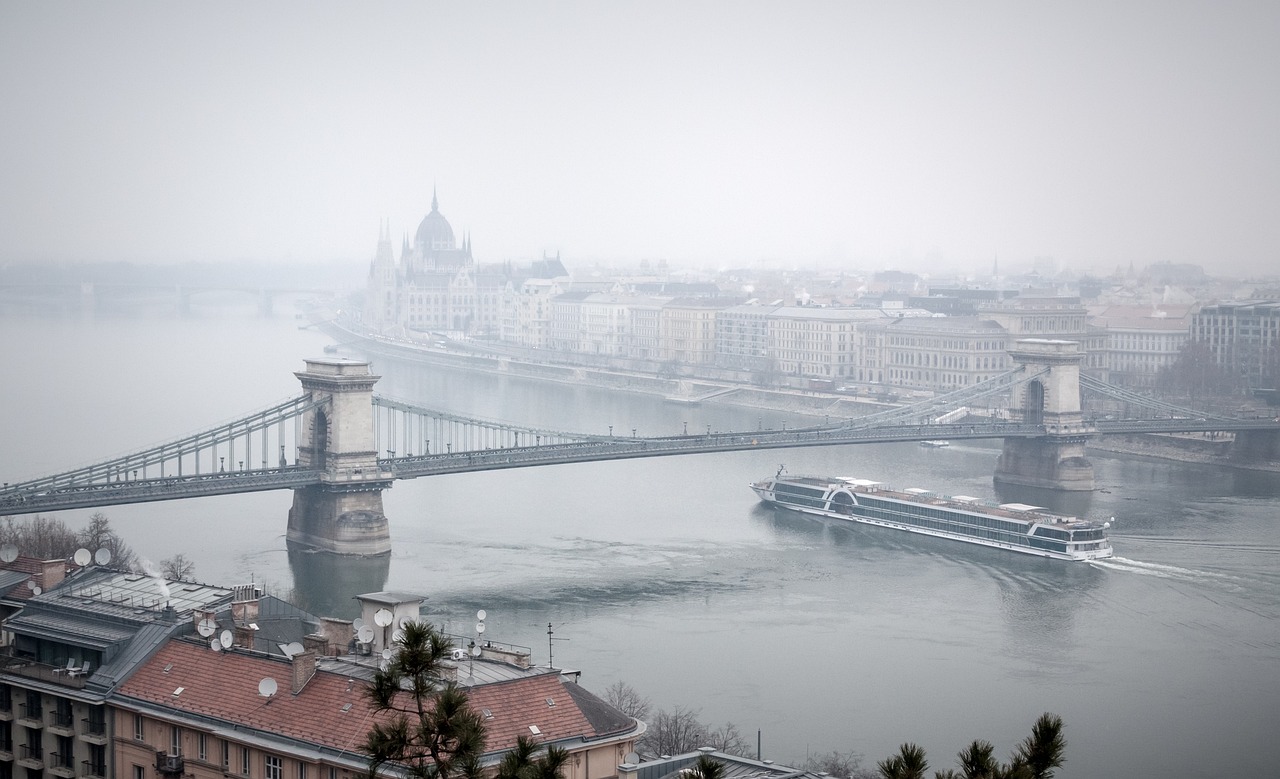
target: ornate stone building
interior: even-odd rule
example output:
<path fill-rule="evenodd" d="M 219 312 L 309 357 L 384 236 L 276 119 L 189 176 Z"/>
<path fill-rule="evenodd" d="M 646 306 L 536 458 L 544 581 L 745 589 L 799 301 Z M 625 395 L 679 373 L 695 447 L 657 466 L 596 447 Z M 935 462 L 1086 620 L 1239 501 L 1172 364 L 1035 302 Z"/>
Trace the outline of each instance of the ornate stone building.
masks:
<path fill-rule="evenodd" d="M 497 337 L 504 326 L 504 307 L 511 285 L 518 287 L 527 279 L 534 276 L 546 279 L 568 277 L 558 257 L 551 261 L 545 259 L 519 271 L 509 263 L 482 266 L 476 264 L 469 235 L 459 244 L 450 223 L 440 211 L 437 197 L 433 191 L 431 211 L 422 219 L 411 241 L 405 236 L 397 261 L 392 245 L 389 228 L 383 227 L 369 273 L 363 315 L 364 325 L 380 332 L 433 331 Z"/>

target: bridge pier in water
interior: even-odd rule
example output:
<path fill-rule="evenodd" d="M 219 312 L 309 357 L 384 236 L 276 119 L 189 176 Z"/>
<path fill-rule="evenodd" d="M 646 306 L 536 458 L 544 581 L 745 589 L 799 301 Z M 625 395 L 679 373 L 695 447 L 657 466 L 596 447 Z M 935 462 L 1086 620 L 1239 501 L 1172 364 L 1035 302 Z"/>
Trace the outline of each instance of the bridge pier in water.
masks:
<path fill-rule="evenodd" d="M 1086 491 L 1094 489 L 1093 466 L 1085 456 L 1085 445 L 1094 429 L 1083 421 L 1080 396 L 1080 366 L 1083 356 L 1076 342 L 1039 339 L 1018 340 L 1010 354 L 1030 375 L 1045 374 L 1014 386 L 1011 406 L 1013 421 L 1044 425 L 1047 435 L 1036 438 L 1006 438 L 993 478 L 999 483 L 1067 491 Z"/>
<path fill-rule="evenodd" d="M 296 489 L 288 520 L 287 541 L 290 547 L 348 555 L 385 555 L 390 553 L 389 523 L 383 511 L 382 490 L 391 486 L 394 477 L 380 471 L 374 437 L 372 388 L 380 377 L 371 374 L 368 363 L 339 359 L 307 359 L 305 371 L 296 373 L 309 399 L 321 402 L 304 414 L 297 464 L 323 470 L 322 483 Z"/>

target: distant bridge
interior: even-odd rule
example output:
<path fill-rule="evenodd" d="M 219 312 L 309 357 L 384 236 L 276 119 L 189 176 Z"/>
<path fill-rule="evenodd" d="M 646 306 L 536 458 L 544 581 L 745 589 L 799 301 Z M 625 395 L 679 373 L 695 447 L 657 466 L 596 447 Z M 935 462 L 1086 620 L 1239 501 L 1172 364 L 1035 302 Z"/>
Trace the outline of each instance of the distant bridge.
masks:
<path fill-rule="evenodd" d="M 997 480 L 1067 489 L 1092 489 L 1092 468 L 1083 458 L 1083 442 L 1094 435 L 1232 431 L 1274 456 L 1280 425 L 1275 420 L 1220 417 L 1165 404 L 1079 375 L 1075 343 L 1024 341 L 1014 354 L 1019 367 L 984 383 L 914 404 L 812 426 L 754 431 L 706 431 L 670 436 L 646 437 L 576 433 L 466 417 L 372 394 L 376 380 L 365 363 L 339 359 L 309 361 L 300 376 L 305 394 L 218 426 L 146 450 L 0 489 L 0 514 L 20 514 L 280 489 L 295 490 L 288 539 L 301 545 L 345 553 L 378 554 L 389 551 L 389 532 L 380 494 L 397 480 L 455 473 L 595 461 L 750 450 L 929 440 L 1003 439 L 1006 446 L 996 473 Z M 1081 388 L 1144 407 L 1152 417 L 1086 421 L 1078 411 Z M 969 414 L 964 410 L 992 397 L 1013 394 L 1011 419 Z"/>

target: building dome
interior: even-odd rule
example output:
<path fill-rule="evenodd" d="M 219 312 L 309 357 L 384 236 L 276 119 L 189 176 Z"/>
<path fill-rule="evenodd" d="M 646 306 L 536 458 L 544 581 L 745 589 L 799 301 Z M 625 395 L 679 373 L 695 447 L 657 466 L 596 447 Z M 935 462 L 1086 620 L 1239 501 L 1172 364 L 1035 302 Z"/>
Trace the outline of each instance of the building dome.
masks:
<path fill-rule="evenodd" d="M 455 242 L 453 230 L 447 219 L 439 212 L 437 199 L 433 192 L 432 211 L 424 217 L 419 226 L 415 235 L 415 245 L 420 251 L 427 252 L 441 250 L 455 250 Z"/>

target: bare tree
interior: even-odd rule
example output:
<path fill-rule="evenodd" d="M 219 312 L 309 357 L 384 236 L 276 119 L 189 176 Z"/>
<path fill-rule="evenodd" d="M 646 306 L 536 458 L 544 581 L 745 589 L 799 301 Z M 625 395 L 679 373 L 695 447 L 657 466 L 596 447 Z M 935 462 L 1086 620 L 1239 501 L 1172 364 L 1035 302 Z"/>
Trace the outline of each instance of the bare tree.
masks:
<path fill-rule="evenodd" d="M 617 681 L 605 690 L 605 700 L 612 706 L 628 716 L 644 721 L 649 715 L 651 708 L 651 702 L 632 687 L 624 681 Z"/>
<path fill-rule="evenodd" d="M 705 743 L 698 746 L 711 746 L 721 753 L 747 757 L 753 756 L 746 741 L 735 724 L 729 721 L 717 729 L 705 731 Z"/>
<path fill-rule="evenodd" d="M 697 711 L 677 706 L 669 712 L 660 709 L 654 717 L 649 728 L 637 745 L 642 755 L 649 758 L 681 754 L 692 751 L 703 745 L 707 737 L 706 729 L 697 719 Z"/>
<path fill-rule="evenodd" d="M 190 581 L 195 569 L 194 562 L 185 557 L 184 553 L 179 553 L 174 556 L 161 561 L 161 574 L 167 579 L 173 581 Z"/>
<path fill-rule="evenodd" d="M 76 534 L 60 519 L 37 515 L 24 522 L 16 522 L 10 516 L 0 527 L 0 544 L 15 546 L 22 555 L 45 560 L 70 558 L 79 546 Z"/>
<path fill-rule="evenodd" d="M 137 560 L 135 553 L 114 531 L 109 524 L 109 519 L 101 512 L 95 512 L 89 518 L 89 525 L 78 533 L 78 540 L 82 547 L 94 553 L 105 548 L 110 554 L 109 566 L 122 570 L 136 570 Z"/>
<path fill-rule="evenodd" d="M 804 769 L 811 772 L 824 772 L 839 779 L 872 779 L 879 775 L 875 771 L 867 769 L 862 766 L 862 755 L 854 751 L 846 752 L 833 751 L 829 753 L 811 756 L 807 758 L 803 765 Z"/>

